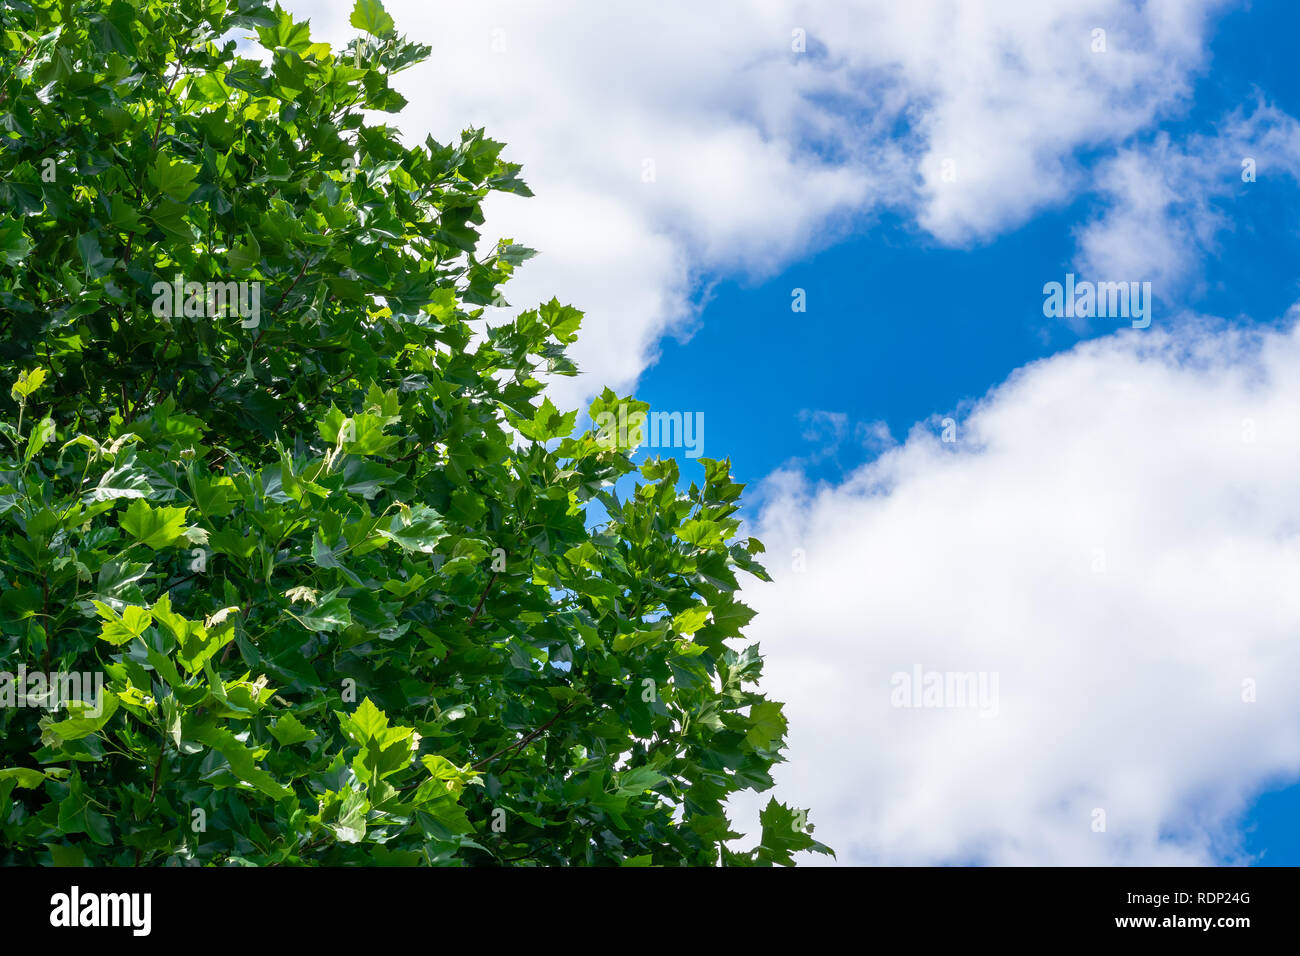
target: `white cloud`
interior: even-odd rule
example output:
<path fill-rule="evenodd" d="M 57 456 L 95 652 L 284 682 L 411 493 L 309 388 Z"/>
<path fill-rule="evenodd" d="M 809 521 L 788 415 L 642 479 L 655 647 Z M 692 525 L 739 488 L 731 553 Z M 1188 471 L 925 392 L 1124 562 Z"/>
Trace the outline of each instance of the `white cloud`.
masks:
<path fill-rule="evenodd" d="M 1202 65 L 1204 21 L 1218 0 L 1157 0 L 1139 5 L 1111 0 L 1082 0 L 1064 7 L 1035 0 L 932 0 L 912 3 L 767 0 L 715 5 L 675 0 L 637 5 L 607 3 L 391 0 L 386 4 L 401 30 L 434 47 L 429 62 L 403 75 L 399 85 L 411 103 L 396 122 L 413 137 L 452 138 L 463 126 L 480 125 L 509 145 L 508 157 L 522 163 L 538 198 L 497 197 L 488 207 L 490 237 L 508 235 L 543 252 L 521 270 L 507 296 L 520 306 L 557 295 L 589 313 L 574 356 L 588 376 L 558 383 L 557 398 L 573 405 L 605 384 L 627 388 L 653 359 L 659 338 L 692 318 L 692 292 L 703 274 L 763 275 L 834 241 L 879 209 L 901 209 L 943 243 L 964 243 L 990 237 L 1087 185 L 1074 151 L 1116 145 L 1183 100 L 1190 73 Z M 290 9 L 313 18 L 316 35 L 338 42 L 350 35 L 348 2 L 290 0 Z M 1107 52 L 1091 52 L 1094 28 L 1107 29 Z M 806 53 L 793 51 L 795 30 L 806 31 Z M 943 160 L 952 158 L 955 181 L 945 182 Z M 645 160 L 653 160 L 654 182 L 644 182 Z"/>
<path fill-rule="evenodd" d="M 840 862 L 902 864 L 978 861 L 1002 864 L 1202 864 L 1234 851 L 1232 824 L 1262 786 L 1300 773 L 1300 373 L 1300 331 L 1244 333 L 1190 322 L 1181 334 L 1124 331 L 1023 368 L 974 407 L 949 445 L 925 427 L 838 486 L 811 487 L 794 471 L 769 478 L 754 532 L 766 543 L 775 584 L 747 588 L 746 598 L 760 613 L 750 628 L 766 656 L 765 691 L 788 703 L 792 753 L 777 775 L 780 798 L 811 810 L 818 838 L 840 850 Z M 891 706 L 891 674 L 928 670 L 998 674 L 998 715 L 985 717 L 973 709 L 902 709 Z M 1106 812 L 1106 833 L 1091 830 L 1096 808 Z M 1245 679 L 1256 681 L 1257 702 L 1243 702 Z M 804 550 L 805 571 L 791 569 L 794 549 Z"/>
<path fill-rule="evenodd" d="M 918 159 L 921 178 L 916 212 L 921 225 L 944 242 L 961 243 L 984 238 L 1023 222 L 1044 206 L 1065 200 L 1087 180 L 1072 157 L 1077 148 L 1114 145 L 1181 104 L 1190 91 L 1189 74 L 1202 64 L 1204 22 L 1219 3 L 1156 2 L 1138 5 L 1112 0 L 1070 3 L 935 0 L 923 4 L 817 4 L 834 49 L 842 49 L 851 67 L 866 65 L 890 71 L 910 98 L 909 114 L 921 138 Z M 945 160 L 953 162 L 945 179 Z"/>
<path fill-rule="evenodd" d="M 1228 117 L 1215 134 L 1194 136 L 1176 144 L 1163 132 L 1148 144 L 1125 148 L 1096 171 L 1097 189 L 1105 196 L 1106 210 L 1082 226 L 1077 235 L 1076 268 L 1093 280 L 1110 281 L 1152 280 L 1158 295 L 1168 297 L 1192 278 L 1206 255 L 1216 250 L 1217 236 L 1234 224 L 1225 205 L 1234 197 L 1265 196 L 1257 183 L 1281 176 L 1300 177 L 1300 122 L 1273 107 L 1258 103 L 1249 114 L 1239 111 Z M 1244 181 L 1246 159 L 1256 182 Z"/>

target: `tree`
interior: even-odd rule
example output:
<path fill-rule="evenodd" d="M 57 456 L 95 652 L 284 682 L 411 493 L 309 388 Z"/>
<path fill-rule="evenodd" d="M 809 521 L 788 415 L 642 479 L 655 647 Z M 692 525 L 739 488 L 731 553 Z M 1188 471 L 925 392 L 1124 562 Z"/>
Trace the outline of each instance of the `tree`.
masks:
<path fill-rule="evenodd" d="M 764 578 L 756 539 L 736 539 L 739 493 L 728 462 L 703 459 L 704 483 L 681 490 L 674 460 L 647 460 L 632 494 L 620 499 L 613 482 L 635 470 L 630 449 L 586 430 L 542 396 L 545 374 L 569 374 L 581 313 L 554 300 L 492 326 L 483 311 L 530 250 L 505 239 L 481 255 L 482 200 L 492 191 L 530 193 L 499 144 L 472 129 L 455 145 L 403 145 L 396 130 L 366 118 L 404 107 L 391 79 L 430 52 L 401 36 L 378 0 L 359 0 L 351 18 L 360 35 L 339 52 L 310 39 L 308 26 L 255 0 L 7 0 L 0 44 L 0 356 L 6 388 L 0 480 L 0 644 L 10 705 L 0 709 L 0 862 L 50 864 L 787 864 L 798 849 L 820 850 L 802 811 L 769 802 L 758 847 L 733 853 L 725 800 L 741 788 L 767 789 L 787 731 L 780 705 L 756 692 L 761 656 L 740 634 L 754 613 L 736 600 L 738 570 Z M 606 390 L 589 414 L 645 406 Z M 253 32 L 263 52 L 241 55 L 237 39 Z M 102 694 L 71 694 L 73 675 Z"/>

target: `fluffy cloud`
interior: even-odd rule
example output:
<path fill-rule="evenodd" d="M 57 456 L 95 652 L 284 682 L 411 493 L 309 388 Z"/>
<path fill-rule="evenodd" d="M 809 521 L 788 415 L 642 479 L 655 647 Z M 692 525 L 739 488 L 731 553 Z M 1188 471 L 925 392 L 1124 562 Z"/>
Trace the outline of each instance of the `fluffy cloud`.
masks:
<path fill-rule="evenodd" d="M 1181 102 L 1203 57 L 1205 20 L 1217 0 L 1081 0 L 1064 7 L 1035 0 L 934 0 L 924 3 L 759 0 L 717 6 L 677 0 L 637 5 L 584 2 L 525 4 L 487 0 L 388 0 L 399 28 L 434 47 L 430 62 L 406 74 L 400 86 L 411 102 L 399 121 L 408 134 L 448 139 L 466 125 L 482 125 L 509 145 L 509 158 L 522 162 L 537 199 L 498 198 L 488 209 L 490 229 L 543 251 L 520 272 L 508 295 L 522 306 L 557 295 L 589 313 L 575 356 L 587 376 L 558 383 L 558 398 L 572 404 L 606 384 L 629 387 L 653 357 L 663 334 L 689 328 L 698 279 L 725 273 L 759 277 L 842 236 L 882 209 L 900 210 L 943 243 L 965 243 L 987 238 L 1087 186 L 1075 151 L 1118 144 Z M 349 35 L 349 3 L 288 0 L 296 16 L 311 16 L 318 36 L 338 41 Z M 1106 30 L 1106 51 L 1094 52 L 1094 30 Z"/>
<path fill-rule="evenodd" d="M 869 71 L 889 77 L 907 96 L 906 116 L 917 136 L 909 151 L 921 178 L 912 204 L 920 225 L 946 243 L 963 243 L 988 237 L 1024 221 L 1046 205 L 1062 201 L 1088 181 L 1073 155 L 1080 147 L 1104 147 L 1120 142 L 1182 104 L 1190 91 L 1189 76 L 1201 64 L 1206 17 L 1223 4 L 1172 0 L 1136 5 L 1116 0 L 1055 4 L 1036 2 L 934 0 L 916 4 L 812 4 L 803 9 L 828 37 L 847 83 Z"/>
<path fill-rule="evenodd" d="M 1215 250 L 1217 234 L 1233 226 L 1227 207 L 1234 195 L 1249 196 L 1255 179 L 1286 176 L 1300 179 L 1300 123 L 1283 112 L 1261 103 L 1248 113 L 1240 111 L 1228 117 L 1213 135 L 1196 135 L 1176 144 L 1165 134 L 1157 135 L 1152 142 L 1123 149 L 1096 170 L 1097 188 L 1104 198 L 1105 210 L 1077 231 L 1076 269 L 1095 280 L 1128 281 L 1138 279 L 1153 281 L 1158 295 L 1167 296 L 1181 288 L 1197 270 L 1204 256 Z"/>
<path fill-rule="evenodd" d="M 788 703 L 792 759 L 777 776 L 782 799 L 812 809 L 818 835 L 850 863 L 1143 864 L 1208 863 L 1235 852 L 1232 823 L 1262 786 L 1300 771 L 1300 456 L 1300 337 L 1292 312 L 1289 331 L 1246 332 L 1190 320 L 1179 334 L 1125 331 L 1025 367 L 987 395 L 960 423 L 953 444 L 926 426 L 837 486 L 812 487 L 795 471 L 769 478 L 754 530 L 767 545 L 775 584 L 750 587 L 746 598 L 760 613 L 751 627 L 767 658 L 765 689 Z M 891 678 L 916 670 L 996 675 L 997 697 L 979 706 L 899 708 Z M 1105 832 L 1093 831 L 1096 809 L 1105 811 Z"/>

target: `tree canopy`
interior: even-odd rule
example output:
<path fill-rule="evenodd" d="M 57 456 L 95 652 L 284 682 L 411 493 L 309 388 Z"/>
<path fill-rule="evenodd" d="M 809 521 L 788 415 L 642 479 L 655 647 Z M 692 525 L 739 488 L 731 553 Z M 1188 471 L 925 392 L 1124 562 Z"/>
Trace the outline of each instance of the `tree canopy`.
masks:
<path fill-rule="evenodd" d="M 405 106 L 392 80 L 430 51 L 400 34 L 378 0 L 358 0 L 350 20 L 358 35 L 339 51 L 311 39 L 307 24 L 255 0 L 5 0 L 0 16 L 0 670 L 0 840 L 0 864 L 769 865 L 821 846 L 803 812 L 770 800 L 752 850 L 736 850 L 725 803 L 736 791 L 770 789 L 787 730 L 781 706 L 757 691 L 763 661 L 741 632 L 754 613 L 737 599 L 741 571 L 765 579 L 758 540 L 740 537 L 739 486 L 725 460 L 702 459 L 703 479 L 683 489 L 675 460 L 644 460 L 543 398 L 546 377 L 577 372 L 567 355 L 582 314 L 554 300 L 489 323 L 484 307 L 507 305 L 500 287 L 533 251 L 510 240 L 483 242 L 483 201 L 492 191 L 531 195 L 500 144 L 471 129 L 454 144 L 407 144 L 382 118 Z M 59 674 L 103 680 L 98 701 L 58 699 Z M 605 390 L 588 415 L 645 405 Z"/>

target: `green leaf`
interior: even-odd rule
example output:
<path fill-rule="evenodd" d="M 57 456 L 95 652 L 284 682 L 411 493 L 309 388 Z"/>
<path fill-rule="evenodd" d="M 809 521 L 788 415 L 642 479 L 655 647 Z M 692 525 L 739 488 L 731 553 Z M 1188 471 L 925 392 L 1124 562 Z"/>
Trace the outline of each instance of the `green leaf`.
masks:
<path fill-rule="evenodd" d="M 86 275 L 92 278 L 101 278 L 109 274 L 114 267 L 116 260 L 104 256 L 98 237 L 92 233 L 85 233 L 77 238 L 77 247 Z"/>
<path fill-rule="evenodd" d="M 156 551 L 172 546 L 184 540 L 187 528 L 184 523 L 188 509 L 184 507 L 154 507 L 141 499 L 135 499 L 127 508 L 121 519 L 121 528 L 144 545 Z"/>
<path fill-rule="evenodd" d="M 88 801 L 85 794 L 79 788 L 75 788 L 60 803 L 58 821 L 60 831 L 64 834 L 84 833 L 90 837 L 95 843 L 106 846 L 112 842 L 112 829 L 106 817 L 95 809 Z"/>
<path fill-rule="evenodd" d="M 97 706 L 73 700 L 66 704 L 68 711 L 74 715 L 61 721 L 55 721 L 50 716 L 42 717 L 39 722 L 41 744 L 55 748 L 61 747 L 64 742 L 79 740 L 99 731 L 111 718 L 118 708 L 118 698 L 105 690 Z"/>
<path fill-rule="evenodd" d="M 172 610 L 169 594 L 163 594 L 153 606 L 152 615 L 171 635 L 177 644 L 176 659 L 191 675 L 202 671 L 205 663 L 234 638 L 233 620 L 227 617 L 211 634 L 205 625 L 187 619 Z"/>
<path fill-rule="evenodd" d="M 337 596 L 340 589 L 335 589 L 322 597 L 317 603 L 292 615 L 308 630 L 331 632 L 350 626 L 352 622 L 348 599 Z"/>
<path fill-rule="evenodd" d="M 237 243 L 230 251 L 227 258 L 231 270 L 236 273 L 244 273 L 258 265 L 261 259 L 261 248 L 255 236 L 250 236 L 247 241 Z"/>
<path fill-rule="evenodd" d="M 121 498 L 146 498 L 153 490 L 144 471 L 136 465 L 134 455 L 127 453 L 120 465 L 116 465 L 104 473 L 96 487 L 87 492 L 83 499 L 87 502 L 94 502 L 115 500 Z"/>
<path fill-rule="evenodd" d="M 51 855 L 52 865 L 56 867 L 82 867 L 86 865 L 85 851 L 80 846 L 69 846 L 61 844 L 52 844 L 49 848 Z"/>
<path fill-rule="evenodd" d="M 537 441 L 545 441 L 570 435 L 573 431 L 577 416 L 577 410 L 564 414 L 546 398 L 530 420 L 516 420 L 516 426 L 524 436 Z"/>
<path fill-rule="evenodd" d="M 834 856 L 833 850 L 811 838 L 812 826 L 806 822 L 807 817 L 805 811 L 796 812 L 773 797 L 760 813 L 760 822 L 762 826 L 762 841 L 756 852 L 757 862 L 790 866 L 794 865 L 793 854 L 802 851 L 811 851 Z"/>
<path fill-rule="evenodd" d="M 37 788 L 46 778 L 45 773 L 30 768 L 16 767 L 0 769 L 0 781 L 11 780 L 15 782 L 17 787 L 27 789 Z"/>
<path fill-rule="evenodd" d="M 388 527 L 378 529 L 379 534 L 396 543 L 405 551 L 424 553 L 431 553 L 443 539 L 447 537 L 442 517 L 436 510 L 424 505 L 418 505 L 411 508 L 403 506 L 391 520 Z"/>
<path fill-rule="evenodd" d="M 291 713 L 287 713 L 273 722 L 270 728 L 271 733 L 282 747 L 286 747 L 313 739 L 317 734 L 308 728 Z"/>
<path fill-rule="evenodd" d="M 380 0 L 357 0 L 349 21 L 352 26 L 375 36 L 383 36 L 395 28 L 395 24 L 392 18 L 385 10 Z"/>
<path fill-rule="evenodd" d="M 365 837 L 365 821 L 371 805 L 362 791 L 348 790 L 341 793 L 328 793 L 321 802 L 321 819 L 334 835 L 339 843 L 360 843 Z"/>
<path fill-rule="evenodd" d="M 672 625 L 674 632 L 684 635 L 691 635 L 697 632 L 707 621 L 711 610 L 707 607 L 693 607 L 674 616 Z"/>
<path fill-rule="evenodd" d="M 99 636 L 103 640 L 115 646 L 120 646 L 140 637 L 152 622 L 153 617 L 149 609 L 135 606 L 126 606 L 120 614 L 105 603 L 95 600 L 93 604 L 98 614 L 104 619 Z"/>
<path fill-rule="evenodd" d="M 639 794 L 663 783 L 666 778 L 661 774 L 651 768 L 643 766 L 622 772 L 616 775 L 617 785 L 617 791 L 622 794 Z"/>
<path fill-rule="evenodd" d="M 212 724 L 198 724 L 188 730 L 190 737 L 220 753 L 226 760 L 238 780 L 275 799 L 281 799 L 292 795 L 292 791 L 279 782 L 259 764 L 264 751 L 247 747 L 229 730 Z"/>
<path fill-rule="evenodd" d="M 198 174 L 199 168 L 179 160 L 173 160 L 160 150 L 155 156 L 153 164 L 149 171 L 149 180 L 159 191 L 178 202 L 184 202 L 195 189 L 193 181 Z"/>
<path fill-rule="evenodd" d="M 46 370 L 40 367 L 27 371 L 21 372 L 16 382 L 11 388 L 11 396 L 18 401 L 24 401 L 34 393 L 44 382 L 47 376 Z"/>
<path fill-rule="evenodd" d="M 24 235 L 22 221 L 4 215 L 0 220 L 0 261 L 9 266 L 15 266 L 22 262 L 30 253 L 33 247 L 29 239 Z"/>
<path fill-rule="evenodd" d="M 29 463 L 42 448 L 55 438 L 55 424 L 53 420 L 47 417 L 38 422 L 32 429 L 24 454 L 24 462 Z"/>
<path fill-rule="evenodd" d="M 786 734 L 787 726 L 780 703 L 765 700 L 755 704 L 751 707 L 749 719 L 750 726 L 745 737 L 752 746 L 765 749 L 782 740 Z"/>
<path fill-rule="evenodd" d="M 354 740 L 363 743 L 375 739 L 383 734 L 389 727 L 388 718 L 367 696 L 351 715 L 341 715 L 344 731 Z"/>

